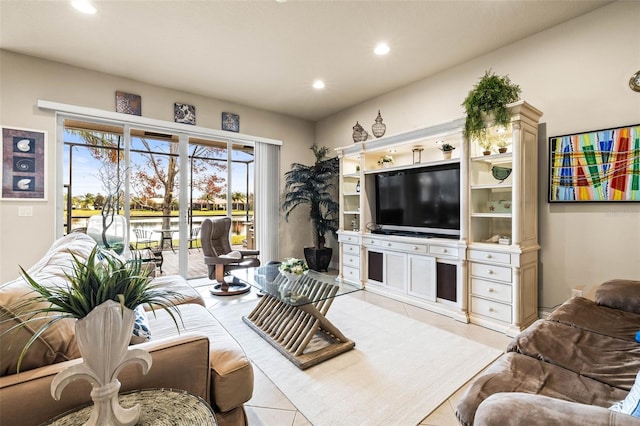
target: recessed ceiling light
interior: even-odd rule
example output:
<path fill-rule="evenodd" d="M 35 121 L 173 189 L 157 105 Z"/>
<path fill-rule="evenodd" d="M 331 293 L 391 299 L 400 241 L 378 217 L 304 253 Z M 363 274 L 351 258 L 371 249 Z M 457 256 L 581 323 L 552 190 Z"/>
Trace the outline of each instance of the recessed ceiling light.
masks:
<path fill-rule="evenodd" d="M 75 0 L 70 4 L 77 10 L 83 13 L 88 14 L 94 14 L 96 13 L 96 9 L 93 5 L 92 6 L 88 0 Z"/>
<path fill-rule="evenodd" d="M 384 42 L 380 42 L 382 43 L 377 44 L 374 50 L 375 55 L 380 55 L 380 56 L 388 54 L 390 50 L 390 48 L 388 44 Z"/>
<path fill-rule="evenodd" d="M 313 84 L 313 88 L 320 90 L 321 89 L 325 88 L 325 83 L 321 80 L 315 80 Z"/>

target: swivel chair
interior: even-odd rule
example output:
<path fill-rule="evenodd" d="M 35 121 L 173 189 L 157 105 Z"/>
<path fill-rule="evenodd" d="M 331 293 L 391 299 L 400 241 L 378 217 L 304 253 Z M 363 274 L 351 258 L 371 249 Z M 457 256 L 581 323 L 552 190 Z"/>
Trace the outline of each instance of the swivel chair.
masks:
<path fill-rule="evenodd" d="M 204 261 L 208 268 L 209 278 L 215 281 L 215 286 L 209 291 L 214 295 L 221 296 L 241 294 L 250 291 L 250 285 L 232 280 L 227 281 L 223 278 L 229 271 L 235 269 L 255 267 L 260 266 L 260 262 L 258 258 L 259 250 L 232 250 L 230 243 L 231 218 L 227 217 L 213 219 L 205 219 L 202 224 L 201 229 L 201 239 L 202 249 L 204 256 Z"/>

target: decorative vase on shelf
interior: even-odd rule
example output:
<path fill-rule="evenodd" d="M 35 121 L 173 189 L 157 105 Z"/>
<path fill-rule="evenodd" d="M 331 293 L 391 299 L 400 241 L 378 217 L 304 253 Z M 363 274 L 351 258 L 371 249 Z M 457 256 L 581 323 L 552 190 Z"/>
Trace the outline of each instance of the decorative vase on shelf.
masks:
<path fill-rule="evenodd" d="M 507 152 L 507 148 L 505 147 L 500 147 L 498 150 L 500 154 L 506 153 Z"/>
<path fill-rule="evenodd" d="M 58 401 L 66 385 L 78 379 L 88 380 L 92 385 L 91 397 L 94 402 L 94 407 L 90 417 L 85 425 L 136 425 L 140 415 L 140 405 L 125 409 L 119 405 L 118 394 L 121 384 L 116 377 L 124 366 L 130 363 L 140 364 L 143 374 L 147 373 L 152 364 L 152 358 L 147 351 L 140 349 L 129 349 L 135 317 L 134 311 L 127 308 L 122 309 L 119 303 L 109 300 L 95 307 L 88 315 L 76 322 L 75 331 L 78 347 L 83 359 L 82 363 L 68 367 L 56 375 L 51 385 L 51 394 Z"/>
<path fill-rule="evenodd" d="M 452 152 L 450 151 L 443 151 L 443 158 L 446 159 L 451 159 L 452 155 Z"/>
<path fill-rule="evenodd" d="M 359 123 L 357 120 L 355 127 L 354 125 L 353 128 L 353 137 L 354 143 L 366 141 L 368 137 L 368 133 L 364 129 Z"/>
<path fill-rule="evenodd" d="M 375 137 L 378 138 L 382 137 L 385 134 L 386 130 L 386 125 L 382 122 L 383 120 L 380 113 L 379 109 L 375 122 L 372 126 L 372 132 Z"/>

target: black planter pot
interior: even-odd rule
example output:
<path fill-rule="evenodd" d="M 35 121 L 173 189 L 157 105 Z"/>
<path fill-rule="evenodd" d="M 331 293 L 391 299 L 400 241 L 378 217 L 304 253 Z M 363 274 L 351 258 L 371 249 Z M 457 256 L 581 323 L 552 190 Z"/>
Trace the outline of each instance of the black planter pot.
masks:
<path fill-rule="evenodd" d="M 316 271 L 327 271 L 331 260 L 332 254 L 332 248 L 327 248 L 319 249 L 312 247 L 305 247 L 304 250 L 305 259 L 309 268 L 310 269 Z"/>

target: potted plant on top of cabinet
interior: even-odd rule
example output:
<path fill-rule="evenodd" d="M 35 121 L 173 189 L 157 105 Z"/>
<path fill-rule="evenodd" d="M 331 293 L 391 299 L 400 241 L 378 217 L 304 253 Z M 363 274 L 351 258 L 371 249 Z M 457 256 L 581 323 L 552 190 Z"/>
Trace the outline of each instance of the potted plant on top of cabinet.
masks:
<path fill-rule="evenodd" d="M 308 247 L 304 248 L 305 258 L 310 269 L 318 271 L 327 271 L 332 255 L 332 248 L 325 246 L 326 240 L 325 236 L 328 231 L 335 233 L 339 227 L 339 204 L 334 197 L 339 169 L 339 161 L 338 157 L 326 158 L 330 148 L 324 147 L 319 147 L 314 143 L 311 147 L 315 157 L 315 163 L 311 166 L 298 163 L 292 163 L 290 171 L 285 173 L 285 194 L 282 206 L 287 221 L 292 211 L 298 206 L 305 205 L 310 206 L 309 217 L 313 230 L 314 247 Z"/>
<path fill-rule="evenodd" d="M 462 105 L 465 109 L 466 113 L 466 118 L 464 132 L 464 136 L 470 139 L 483 140 L 487 135 L 487 131 L 486 126 L 488 122 L 492 121 L 491 125 L 507 127 L 510 123 L 511 115 L 506 105 L 518 100 L 522 89 L 516 84 L 512 83 L 508 76 L 498 76 L 491 70 L 487 70 L 484 75 L 467 95 Z"/>

